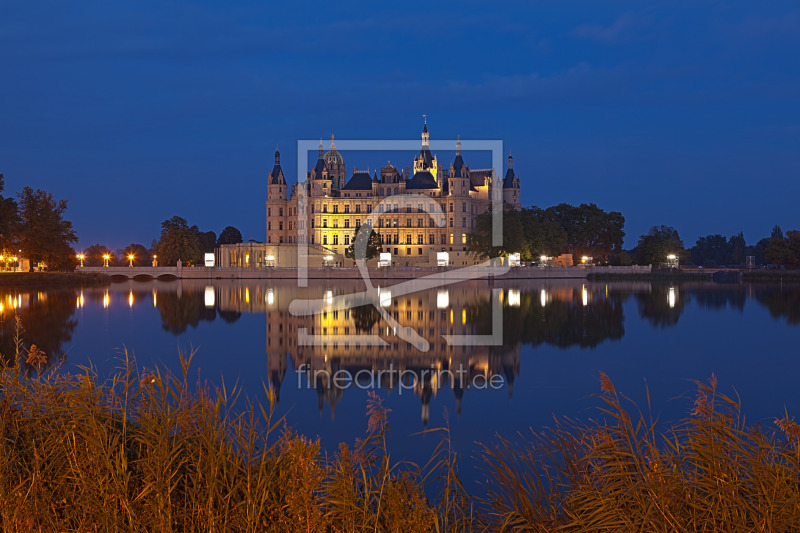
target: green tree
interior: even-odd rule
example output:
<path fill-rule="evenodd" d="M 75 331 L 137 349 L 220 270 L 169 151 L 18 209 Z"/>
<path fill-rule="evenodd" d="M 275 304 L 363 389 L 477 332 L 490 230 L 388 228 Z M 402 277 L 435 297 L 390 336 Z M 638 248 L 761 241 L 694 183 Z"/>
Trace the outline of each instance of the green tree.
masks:
<path fill-rule="evenodd" d="M 220 234 L 217 242 L 217 246 L 225 244 L 237 244 L 243 242 L 242 236 L 239 230 L 232 226 L 226 226 Z"/>
<path fill-rule="evenodd" d="M 136 243 L 132 243 L 125 247 L 121 256 L 119 259 L 120 263 L 129 264 L 129 256 L 132 255 L 134 256 L 133 262 L 134 266 L 149 266 L 152 264 L 151 255 L 148 249 L 144 245 Z"/>
<path fill-rule="evenodd" d="M 674 254 L 680 256 L 685 256 L 683 241 L 680 239 L 678 231 L 671 227 L 662 225 L 660 226 L 652 226 L 647 234 L 640 236 L 636 250 L 636 257 L 639 264 L 658 266 L 666 263 L 668 255 Z"/>
<path fill-rule="evenodd" d="M 467 251 L 476 258 L 492 258 L 507 255 L 513 253 L 525 253 L 527 249 L 523 220 L 524 214 L 520 211 L 508 210 L 503 212 L 503 240 L 501 246 L 494 246 L 492 241 L 493 231 L 493 218 L 491 212 L 483 213 L 476 218 L 474 231 L 467 235 Z"/>
<path fill-rule="evenodd" d="M 730 237 L 728 243 L 729 250 L 730 252 L 728 264 L 739 265 L 744 265 L 746 261 L 747 249 L 747 245 L 742 232 L 739 233 Z"/>
<path fill-rule="evenodd" d="M 546 216 L 551 220 L 556 221 L 566 234 L 566 241 L 562 249 L 562 253 L 571 253 L 575 256 L 581 256 L 586 255 L 597 258 L 608 259 L 612 253 L 618 253 L 621 249 L 625 235 L 624 228 L 625 217 L 619 212 L 606 212 L 594 204 L 582 204 L 578 207 L 563 203 L 547 209 Z"/>
<path fill-rule="evenodd" d="M 361 231 L 362 227 L 356 229 L 356 233 L 350 244 L 345 251 L 345 257 L 351 259 L 355 259 L 355 247 L 363 243 L 363 239 L 367 238 L 368 240 L 366 244 L 365 259 L 369 260 L 377 257 L 382 251 L 382 247 L 380 237 L 370 226 L 366 226 L 363 231 Z M 370 231 L 367 233 L 367 229 Z"/>
<path fill-rule="evenodd" d="M 213 253 L 216 246 L 217 239 L 216 234 L 212 231 L 202 232 L 196 231 L 198 242 L 199 249 L 201 253 Z M 192 229 L 197 229 L 197 227 L 193 225 Z"/>
<path fill-rule="evenodd" d="M 773 264 L 791 266 L 800 266 L 800 231 L 794 230 L 786 232 L 785 238 L 777 238 L 777 233 L 773 230 L 773 236 L 770 240 L 764 252 L 766 261 Z M 781 236 L 784 233 L 780 232 Z"/>
<path fill-rule="evenodd" d="M 77 237 L 70 221 L 63 219 L 68 205 L 66 200 L 55 201 L 51 194 L 39 189 L 34 191 L 31 187 L 26 187 L 18 194 L 20 219 L 19 232 L 19 247 L 22 251 L 22 255 L 30 260 L 31 266 L 43 261 L 49 269 L 57 270 L 67 268 L 75 265 L 75 253 L 70 244 L 77 242 Z"/>
<path fill-rule="evenodd" d="M 156 252 L 158 256 L 159 265 L 170 266 L 176 265 L 179 259 L 184 266 L 199 263 L 201 255 L 196 231 L 189 227 L 186 220 L 179 216 L 175 216 L 162 222 L 161 233 Z"/>
<path fill-rule="evenodd" d="M 691 257 L 695 265 L 704 266 L 714 266 L 728 264 L 731 260 L 731 249 L 729 241 L 722 235 L 717 234 L 697 238 L 696 244 L 691 250 Z"/>
<path fill-rule="evenodd" d="M 526 243 L 527 253 L 523 253 L 523 260 L 536 259 L 542 256 L 556 256 L 561 254 L 567 241 L 567 233 L 556 220 L 545 210 L 532 206 L 521 211 L 524 236 Z"/>
<path fill-rule="evenodd" d="M 84 262 L 84 266 L 104 266 L 104 255 L 109 255 L 109 265 L 115 264 L 116 256 L 109 248 L 104 245 L 98 244 L 94 244 L 85 249 L 83 253 L 85 257 Z"/>
<path fill-rule="evenodd" d="M 16 255 L 18 249 L 17 242 L 19 226 L 19 216 L 17 202 L 12 198 L 5 198 L 0 194 L 0 255 Z M 0 193 L 5 189 L 4 176 L 0 173 Z"/>

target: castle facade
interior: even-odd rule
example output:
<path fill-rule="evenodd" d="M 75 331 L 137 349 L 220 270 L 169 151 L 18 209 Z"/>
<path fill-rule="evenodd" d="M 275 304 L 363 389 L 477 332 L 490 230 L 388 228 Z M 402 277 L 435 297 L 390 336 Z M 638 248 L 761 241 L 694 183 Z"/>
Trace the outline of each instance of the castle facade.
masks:
<path fill-rule="evenodd" d="M 344 252 L 351 243 L 359 226 L 375 208 L 379 210 L 374 229 L 380 237 L 383 252 L 391 253 L 393 266 L 436 266 L 436 253 L 447 251 L 451 266 L 465 266 L 477 262 L 466 254 L 467 235 L 474 230 L 477 216 L 488 211 L 494 188 L 501 188 L 504 209 L 520 209 L 520 181 L 514 170 L 512 157 L 508 156 L 508 166 L 504 178 L 500 180 L 494 169 L 472 169 L 463 161 L 460 140 L 456 143 L 456 155 L 449 167 L 443 166 L 429 148 L 429 132 L 425 122 L 422 132 L 421 150 L 413 162 L 413 175 L 407 168 L 402 171 L 390 164 L 372 174 L 354 169 L 348 178 L 344 158 L 337 150 L 332 135 L 330 147 L 326 152 L 320 142 L 316 163 L 304 182 L 296 184 L 290 190 L 280 164 L 280 153 L 276 150 L 274 167 L 268 176 L 266 211 L 266 251 L 248 262 L 248 266 L 292 266 L 277 257 L 302 244 L 307 245 L 311 255 L 337 258 L 337 264 L 343 263 Z M 423 204 L 408 197 L 415 194 L 435 199 L 446 219 L 445 226 L 438 226 L 423 208 Z M 232 256 L 227 262 L 234 266 L 238 259 Z"/>

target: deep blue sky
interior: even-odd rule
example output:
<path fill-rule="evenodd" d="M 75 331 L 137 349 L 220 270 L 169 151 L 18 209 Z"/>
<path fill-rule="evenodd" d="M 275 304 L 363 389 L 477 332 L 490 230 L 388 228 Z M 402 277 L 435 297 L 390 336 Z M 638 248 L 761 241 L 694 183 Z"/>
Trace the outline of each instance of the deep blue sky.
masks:
<path fill-rule="evenodd" d="M 116 248 L 133 241 L 150 245 L 163 220 L 177 214 L 208 231 L 236 225 L 246 238 L 264 240 L 266 183 L 276 145 L 280 144 L 286 176 L 295 176 L 297 138 L 419 138 L 422 113 L 426 113 L 433 138 L 502 138 L 522 181 L 524 204 L 589 203 L 624 212 L 629 246 L 653 224 L 674 225 L 689 246 L 702 234 L 744 232 L 749 242 L 766 235 L 776 222 L 785 229 L 800 228 L 797 205 L 800 189 L 800 5 L 795 1 L 745 2 L 609 2 L 586 1 L 382 3 L 206 2 L 0 1 L 0 171 L 6 175 L 7 194 L 30 184 L 69 200 L 68 218 L 74 222 L 83 248 L 97 241 Z M 412 164 L 399 154 L 393 162 L 401 167 Z M 386 163 L 382 156 L 371 167 Z"/>

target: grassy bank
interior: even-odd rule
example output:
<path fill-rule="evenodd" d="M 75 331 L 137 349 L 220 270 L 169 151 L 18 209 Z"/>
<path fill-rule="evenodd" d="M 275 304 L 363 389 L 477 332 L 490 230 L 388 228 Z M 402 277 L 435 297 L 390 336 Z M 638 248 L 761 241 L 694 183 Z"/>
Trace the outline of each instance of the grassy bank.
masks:
<path fill-rule="evenodd" d="M 108 275 L 95 273 L 88 274 L 53 272 L 0 272 L 0 287 L 66 288 L 109 284 L 111 280 Z"/>
<path fill-rule="evenodd" d="M 684 272 L 679 270 L 675 271 L 671 270 L 656 270 L 649 272 L 636 273 L 592 272 L 587 274 L 588 281 L 666 281 L 670 282 L 693 281 L 709 281 L 712 279 L 711 274 L 694 272 L 690 273 Z"/>
<path fill-rule="evenodd" d="M 183 376 L 141 371 L 128 361 L 117 376 L 101 384 L 93 374 L 36 373 L 37 353 L 18 346 L 20 366 L 0 370 L 0 520 L 4 531 L 244 531 L 275 532 L 650 531 L 790 531 L 800 520 L 800 427 L 785 416 L 777 421 L 783 434 L 745 427 L 737 402 L 717 391 L 716 382 L 699 383 L 693 413 L 662 437 L 648 415 L 629 408 L 608 378 L 602 376 L 599 421 L 584 425 L 564 420 L 550 429 L 483 445 L 477 463 L 486 475 L 478 491 L 466 492 L 458 479 L 458 458 L 450 450 L 447 430 L 439 430 L 443 441 L 429 464 L 423 467 L 393 462 L 384 439 L 390 415 L 376 395 L 369 398 L 367 435 L 352 446 L 342 444 L 334 456 L 325 455 L 318 444 L 295 433 L 273 414 L 270 390 L 266 406 L 237 402 L 238 391 L 214 390 L 187 382 L 188 358 L 183 360 Z M 435 497 L 425 492 L 435 486 Z"/>
<path fill-rule="evenodd" d="M 752 271 L 743 271 L 741 275 L 743 280 L 745 281 L 762 282 L 774 282 L 795 283 L 800 282 L 800 270 L 756 270 Z"/>

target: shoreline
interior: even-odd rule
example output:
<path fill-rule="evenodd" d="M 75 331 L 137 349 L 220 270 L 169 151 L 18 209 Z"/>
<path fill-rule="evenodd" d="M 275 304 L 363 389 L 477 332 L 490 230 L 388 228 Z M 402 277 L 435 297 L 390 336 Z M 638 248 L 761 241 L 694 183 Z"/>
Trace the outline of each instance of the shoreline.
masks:
<path fill-rule="evenodd" d="M 59 288 L 66 288 L 101 285 L 107 285 L 111 283 L 111 277 L 102 273 L 80 273 L 58 272 L 0 272 L 0 287 L 36 287 Z"/>

